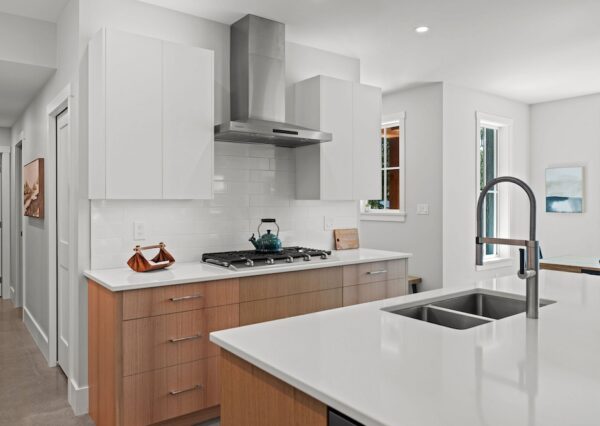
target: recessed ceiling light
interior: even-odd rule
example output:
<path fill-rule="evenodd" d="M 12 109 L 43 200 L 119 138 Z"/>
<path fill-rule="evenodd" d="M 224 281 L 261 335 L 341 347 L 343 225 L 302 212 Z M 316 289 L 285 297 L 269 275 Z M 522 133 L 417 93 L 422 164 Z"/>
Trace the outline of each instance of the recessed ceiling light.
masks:
<path fill-rule="evenodd" d="M 429 31 L 430 29 L 429 27 L 425 26 L 420 26 L 415 28 L 415 32 L 420 33 L 425 33 Z"/>

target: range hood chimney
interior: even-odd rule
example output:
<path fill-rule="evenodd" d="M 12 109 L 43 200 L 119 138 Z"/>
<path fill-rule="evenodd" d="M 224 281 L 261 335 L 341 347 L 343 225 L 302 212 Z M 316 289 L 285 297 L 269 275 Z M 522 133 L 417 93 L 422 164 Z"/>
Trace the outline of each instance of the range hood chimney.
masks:
<path fill-rule="evenodd" d="M 288 147 L 296 147 L 331 141 L 332 134 L 285 123 L 285 26 L 281 23 L 253 15 L 247 15 L 231 25 L 230 74 L 231 108 L 231 121 L 215 126 L 215 140 L 231 142 L 262 143 Z"/>

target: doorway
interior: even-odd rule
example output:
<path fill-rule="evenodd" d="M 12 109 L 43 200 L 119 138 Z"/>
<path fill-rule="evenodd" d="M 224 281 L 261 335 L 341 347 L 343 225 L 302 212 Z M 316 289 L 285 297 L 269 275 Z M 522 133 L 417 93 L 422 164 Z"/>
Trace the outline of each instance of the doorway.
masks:
<path fill-rule="evenodd" d="M 69 279 L 70 272 L 69 257 L 69 247 L 70 237 L 69 233 L 70 217 L 69 207 L 70 203 L 70 151 L 69 112 L 67 108 L 56 116 L 56 193 L 56 247 L 57 319 L 57 363 L 68 377 L 69 347 Z"/>

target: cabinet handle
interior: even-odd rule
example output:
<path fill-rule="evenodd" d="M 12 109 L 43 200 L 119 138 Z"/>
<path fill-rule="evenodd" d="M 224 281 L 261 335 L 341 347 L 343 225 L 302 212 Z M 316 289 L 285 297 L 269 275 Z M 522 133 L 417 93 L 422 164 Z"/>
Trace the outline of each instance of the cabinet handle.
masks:
<path fill-rule="evenodd" d="M 198 298 L 202 298 L 203 296 L 200 294 L 193 294 L 195 295 L 191 295 L 179 297 L 173 297 L 169 299 L 174 302 L 192 299 Z"/>
<path fill-rule="evenodd" d="M 189 340 L 200 338 L 203 336 L 201 334 L 197 334 L 197 335 L 188 336 L 179 338 L 173 338 L 169 340 L 172 343 L 174 343 Z"/>
<path fill-rule="evenodd" d="M 375 275 L 387 273 L 387 270 L 379 270 L 377 271 L 371 271 L 367 272 L 367 275 Z"/>
<path fill-rule="evenodd" d="M 185 392 L 192 391 L 197 389 L 201 389 L 204 387 L 200 384 L 195 385 L 195 386 L 185 389 L 170 391 L 169 394 L 172 395 L 177 395 Z"/>

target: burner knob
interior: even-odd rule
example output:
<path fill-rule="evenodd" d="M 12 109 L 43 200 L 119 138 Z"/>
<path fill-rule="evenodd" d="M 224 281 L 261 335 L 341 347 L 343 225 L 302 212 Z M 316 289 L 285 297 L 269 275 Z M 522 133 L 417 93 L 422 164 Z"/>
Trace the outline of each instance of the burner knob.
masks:
<path fill-rule="evenodd" d="M 294 262 L 294 258 L 292 256 L 288 256 L 286 259 L 287 264 L 288 263 L 292 263 Z"/>
<path fill-rule="evenodd" d="M 310 255 L 305 253 L 303 257 L 304 262 L 305 261 L 309 261 L 311 260 L 311 256 Z"/>
<path fill-rule="evenodd" d="M 246 265 L 246 266 L 250 267 L 254 266 L 254 262 L 250 259 L 247 259 L 245 263 Z"/>
<path fill-rule="evenodd" d="M 270 258 L 267 258 L 265 261 L 265 263 L 271 265 L 275 263 L 274 259 Z"/>
<path fill-rule="evenodd" d="M 327 259 L 328 257 L 327 253 L 323 253 L 320 255 L 321 259 Z"/>

